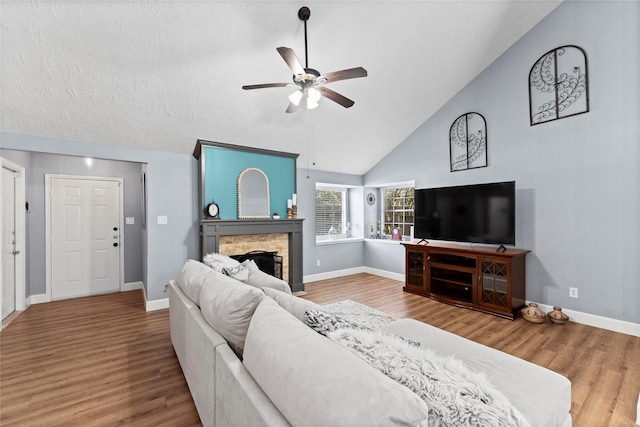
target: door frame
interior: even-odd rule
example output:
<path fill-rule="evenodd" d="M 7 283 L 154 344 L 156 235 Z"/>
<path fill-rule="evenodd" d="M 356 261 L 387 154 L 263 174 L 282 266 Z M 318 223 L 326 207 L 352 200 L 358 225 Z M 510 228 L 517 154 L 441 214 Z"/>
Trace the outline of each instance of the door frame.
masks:
<path fill-rule="evenodd" d="M 26 212 L 26 185 L 25 168 L 0 156 L 2 167 L 12 171 L 16 174 L 15 179 L 15 210 L 16 248 L 20 253 L 15 255 L 15 311 L 21 311 L 25 310 L 26 290 Z M 0 305 L 1 307 L 2 292 L 0 292 Z M 2 268 L 0 262 L 0 269 Z"/>
<path fill-rule="evenodd" d="M 51 248 L 51 179 L 58 179 L 86 180 L 97 181 L 106 181 L 117 182 L 119 185 L 119 202 L 120 208 L 118 214 L 118 227 L 120 231 L 119 272 L 119 289 L 121 293 L 124 289 L 124 242 L 125 238 L 124 233 L 124 179 L 120 177 L 90 176 L 55 174 L 45 174 L 45 264 L 46 278 L 45 276 L 46 288 L 46 302 L 52 302 L 52 294 L 51 283 L 52 279 Z"/>

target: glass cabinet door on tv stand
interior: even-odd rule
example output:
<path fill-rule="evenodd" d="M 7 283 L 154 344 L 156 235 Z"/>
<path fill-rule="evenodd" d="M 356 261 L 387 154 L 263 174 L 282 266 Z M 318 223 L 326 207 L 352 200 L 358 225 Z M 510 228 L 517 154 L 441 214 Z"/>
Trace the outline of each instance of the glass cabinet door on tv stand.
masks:
<path fill-rule="evenodd" d="M 426 264 L 426 255 L 424 251 L 412 251 L 408 249 L 406 255 L 406 265 L 405 286 L 412 290 L 414 292 L 423 293 L 427 293 L 425 272 Z"/>

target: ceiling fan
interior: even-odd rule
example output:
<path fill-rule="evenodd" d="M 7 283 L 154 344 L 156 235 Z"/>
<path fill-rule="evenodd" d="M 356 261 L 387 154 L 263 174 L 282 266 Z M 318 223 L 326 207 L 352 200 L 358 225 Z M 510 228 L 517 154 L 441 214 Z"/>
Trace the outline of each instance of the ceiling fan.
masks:
<path fill-rule="evenodd" d="M 316 108 L 321 97 L 327 98 L 347 108 L 354 106 L 354 101 L 324 86 L 325 84 L 347 79 L 363 77 L 367 77 L 367 72 L 364 68 L 360 67 L 331 72 L 321 75 L 320 72 L 308 66 L 307 37 L 307 22 L 310 16 L 310 9 L 306 6 L 299 8 L 298 15 L 299 19 L 304 21 L 305 51 L 305 66 L 303 67 L 295 53 L 291 48 L 278 46 L 277 50 L 293 73 L 293 83 L 271 83 L 241 86 L 246 90 L 276 87 L 297 87 L 296 91 L 289 96 L 290 102 L 286 112 L 291 113 L 296 112 L 302 100 L 306 102 L 307 109 Z"/>

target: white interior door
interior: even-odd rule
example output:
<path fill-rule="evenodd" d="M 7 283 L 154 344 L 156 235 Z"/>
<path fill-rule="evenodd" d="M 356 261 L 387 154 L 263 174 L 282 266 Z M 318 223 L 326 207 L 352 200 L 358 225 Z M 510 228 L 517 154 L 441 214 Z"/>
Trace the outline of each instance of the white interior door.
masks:
<path fill-rule="evenodd" d="M 50 177 L 50 227 L 51 299 L 62 299 L 120 291 L 121 282 L 121 233 L 122 215 L 121 180 Z"/>
<path fill-rule="evenodd" d="M 2 278 L 2 304 L 1 315 L 3 320 L 16 309 L 16 228 L 15 214 L 16 210 L 15 172 L 4 167 L 2 169 Z"/>

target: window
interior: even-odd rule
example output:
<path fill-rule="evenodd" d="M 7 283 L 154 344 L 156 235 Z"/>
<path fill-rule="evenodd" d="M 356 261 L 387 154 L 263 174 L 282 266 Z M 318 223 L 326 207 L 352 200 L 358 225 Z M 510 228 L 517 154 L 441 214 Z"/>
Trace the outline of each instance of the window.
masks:
<path fill-rule="evenodd" d="M 402 231 L 403 236 L 409 236 L 414 222 L 414 187 L 403 187 L 401 188 L 385 188 L 381 189 L 383 206 L 383 215 L 384 221 L 383 228 L 385 235 L 390 235 L 394 227 L 399 227 Z"/>
<path fill-rule="evenodd" d="M 343 188 L 326 188 L 316 187 L 316 193 L 315 214 L 316 220 L 315 224 L 316 238 L 331 238 L 331 232 L 335 235 L 345 234 L 346 230 L 346 223 L 347 214 L 346 210 L 347 202 L 347 191 Z"/>

